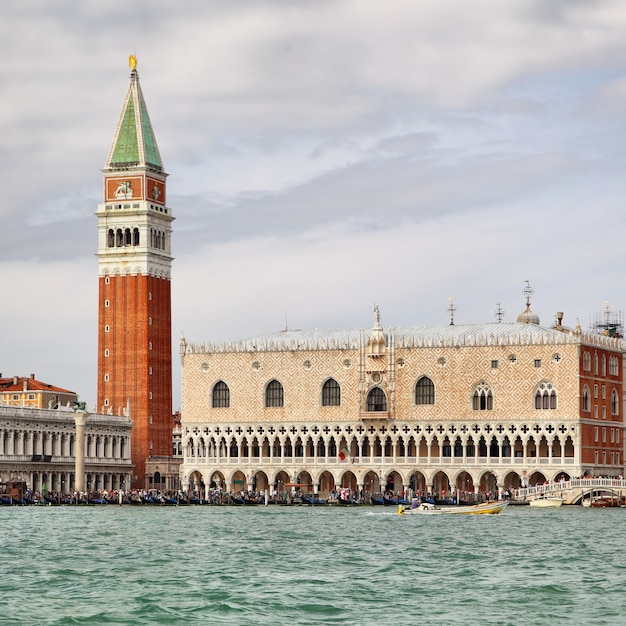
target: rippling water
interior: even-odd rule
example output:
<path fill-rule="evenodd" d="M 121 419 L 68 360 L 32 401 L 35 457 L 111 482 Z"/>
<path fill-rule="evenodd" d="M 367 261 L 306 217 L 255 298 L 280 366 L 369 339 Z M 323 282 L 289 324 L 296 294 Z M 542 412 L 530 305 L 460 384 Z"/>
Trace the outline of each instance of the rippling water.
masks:
<path fill-rule="evenodd" d="M 400 622 L 411 624 L 482 625 L 626 624 L 626 509 L 605 510 L 570 507 L 543 510 L 512 506 L 497 516 L 397 516 L 394 507 L 321 508 L 297 507 L 108 507 L 1 507 L 0 623 L 48 625 L 87 624 L 390 624 Z"/>

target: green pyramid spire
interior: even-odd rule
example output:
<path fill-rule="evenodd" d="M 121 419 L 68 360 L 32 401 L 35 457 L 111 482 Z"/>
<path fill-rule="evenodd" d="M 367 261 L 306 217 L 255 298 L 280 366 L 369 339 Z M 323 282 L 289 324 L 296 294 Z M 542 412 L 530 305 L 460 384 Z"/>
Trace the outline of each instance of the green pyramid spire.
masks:
<path fill-rule="evenodd" d="M 132 95 L 128 98 L 122 119 L 121 126 L 118 132 L 112 157 L 110 163 L 111 165 L 132 164 L 139 164 L 139 156 L 137 130 L 135 124 L 135 113 Z"/>
<path fill-rule="evenodd" d="M 119 121 L 111 150 L 105 167 L 115 169 L 137 166 L 163 170 L 163 166 L 141 89 L 137 72 L 134 68 L 131 73 L 131 81 Z"/>

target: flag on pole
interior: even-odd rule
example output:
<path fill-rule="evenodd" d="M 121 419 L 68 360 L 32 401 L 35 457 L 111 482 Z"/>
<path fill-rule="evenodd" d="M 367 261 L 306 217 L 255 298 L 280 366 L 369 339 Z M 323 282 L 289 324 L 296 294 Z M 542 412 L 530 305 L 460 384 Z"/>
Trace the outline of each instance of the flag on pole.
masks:
<path fill-rule="evenodd" d="M 347 460 L 350 455 L 350 452 L 348 447 L 346 443 L 344 445 L 339 452 L 339 458 L 342 462 Z"/>

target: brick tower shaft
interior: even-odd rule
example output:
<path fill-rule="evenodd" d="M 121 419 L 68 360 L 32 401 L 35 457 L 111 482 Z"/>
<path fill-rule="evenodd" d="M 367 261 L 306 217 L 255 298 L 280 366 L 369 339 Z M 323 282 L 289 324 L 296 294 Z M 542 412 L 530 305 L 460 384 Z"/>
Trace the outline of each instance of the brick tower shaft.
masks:
<path fill-rule="evenodd" d="M 166 204 L 166 177 L 140 86 L 135 61 L 132 56 L 130 82 L 112 145 L 104 170 L 104 201 L 97 209 L 99 239 L 98 243 L 99 287 L 98 318 L 98 409 L 116 415 L 128 412 L 133 422 L 131 453 L 134 466 L 132 488 L 147 488 L 146 461 L 151 457 L 171 456 L 172 426 L 171 273 L 171 224 L 174 218 Z"/>

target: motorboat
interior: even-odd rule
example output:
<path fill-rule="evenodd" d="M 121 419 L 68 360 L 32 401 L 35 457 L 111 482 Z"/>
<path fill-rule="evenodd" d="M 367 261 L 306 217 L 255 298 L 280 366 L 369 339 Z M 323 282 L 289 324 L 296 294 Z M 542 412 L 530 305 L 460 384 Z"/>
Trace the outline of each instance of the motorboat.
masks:
<path fill-rule="evenodd" d="M 411 514 L 498 514 L 505 509 L 508 504 L 507 499 L 502 501 L 490 501 L 479 504 L 473 505 L 441 506 L 427 502 L 423 502 L 415 506 L 400 506 L 398 509 L 398 515 Z"/>
<path fill-rule="evenodd" d="M 538 508 L 553 508 L 560 507 L 563 503 L 564 499 L 559 496 L 543 496 L 530 501 L 530 506 Z"/>
<path fill-rule="evenodd" d="M 593 508 L 605 508 L 622 507 L 626 506 L 626 499 L 622 496 L 610 496 L 604 495 L 602 496 L 594 497 L 589 504 Z"/>

